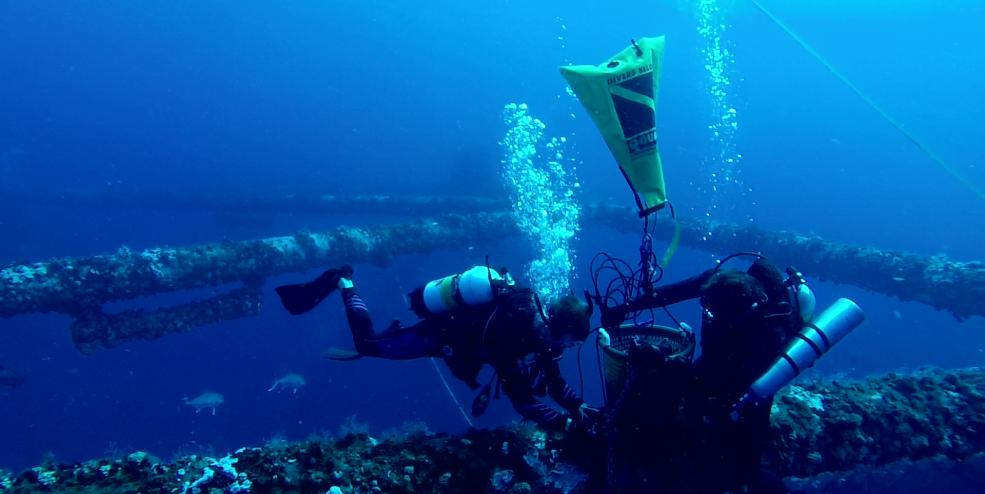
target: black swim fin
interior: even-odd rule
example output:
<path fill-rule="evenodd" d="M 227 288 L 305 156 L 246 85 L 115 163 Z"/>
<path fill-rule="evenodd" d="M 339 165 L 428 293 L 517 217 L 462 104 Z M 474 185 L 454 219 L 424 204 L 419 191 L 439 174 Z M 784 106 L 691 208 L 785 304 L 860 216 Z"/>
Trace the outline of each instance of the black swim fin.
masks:
<path fill-rule="evenodd" d="M 330 269 L 311 282 L 299 284 L 278 286 L 274 289 L 280 297 L 282 305 L 290 314 L 295 315 L 306 313 L 315 307 L 336 289 L 340 278 L 345 277 L 351 277 L 353 273 L 353 268 L 347 264 L 339 268 Z"/>

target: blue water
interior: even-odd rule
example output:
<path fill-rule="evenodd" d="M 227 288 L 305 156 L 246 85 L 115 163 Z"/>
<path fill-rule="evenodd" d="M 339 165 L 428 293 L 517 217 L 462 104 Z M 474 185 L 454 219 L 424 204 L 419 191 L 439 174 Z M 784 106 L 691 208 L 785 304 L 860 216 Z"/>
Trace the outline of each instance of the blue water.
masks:
<path fill-rule="evenodd" d="M 633 205 L 627 188 L 583 109 L 565 91 L 557 65 L 602 62 L 634 37 L 664 34 L 668 40 L 657 121 L 670 196 L 683 216 L 712 200 L 732 205 L 721 212 L 722 218 L 822 235 L 832 240 L 980 261 L 985 204 L 975 192 L 932 161 L 747 1 L 720 2 L 729 26 L 723 35 L 736 60 L 731 72 L 743 185 L 707 197 L 701 158 L 715 151 L 706 129 L 710 116 L 694 15 L 684 2 L 468 2 L 436 0 L 412 7 L 397 1 L 302 2 L 276 7 L 267 2 L 0 2 L 0 263 L 115 252 L 122 244 L 134 249 L 268 236 L 362 222 L 401 221 L 407 217 L 221 216 L 182 209 L 60 205 L 59 195 L 257 195 L 375 193 L 502 195 L 498 177 L 503 104 L 523 101 L 549 125 L 548 133 L 568 136 L 578 152 L 583 203 L 605 201 Z M 274 301 L 272 286 L 313 276 L 315 271 L 267 280 L 267 303 L 260 316 L 83 356 L 73 348 L 64 315 L 32 315 L 0 320 L 0 363 L 27 373 L 25 386 L 0 389 L 0 466 L 20 470 L 50 454 L 60 461 L 84 459 L 117 450 L 145 449 L 165 458 L 177 453 L 216 452 L 322 432 L 334 434 L 351 415 L 377 433 L 415 419 L 438 431 L 462 431 L 466 424 L 427 361 L 336 363 L 321 358 L 323 348 L 350 343 L 341 309 L 335 297 L 305 317 L 288 317 Z M 985 124 L 981 121 L 985 67 L 979 35 L 985 5 L 974 1 L 849 2 L 763 0 L 787 24 L 974 185 L 985 189 Z M 985 321 L 979 317 L 959 323 L 947 313 L 847 286 L 813 283 L 821 302 L 852 296 L 865 308 L 869 321 L 819 364 L 818 373 L 857 376 L 924 366 L 965 367 L 985 364 Z M 357 283 L 380 321 L 407 316 L 402 294 L 415 285 L 491 256 L 497 264 L 522 267 L 534 253 L 515 238 L 474 250 L 451 250 L 427 256 L 401 256 L 390 266 L 357 265 Z M 585 225 L 574 246 L 580 258 L 576 289 L 587 288 L 587 261 L 598 250 L 633 258 L 639 238 Z M 682 278 L 711 264 L 712 254 L 683 248 L 668 270 L 668 279 Z M 227 402 L 214 415 L 195 412 L 180 401 L 207 389 L 223 393 Z M 265 392 L 273 380 L 288 372 L 302 373 L 309 384 L 296 395 Z M 587 397 L 599 400 L 593 347 L 582 353 Z M 476 425 L 489 427 L 516 419 L 506 400 L 500 400 Z M 573 353 L 564 361 L 566 375 L 578 386 L 576 359 Z M 453 380 L 452 389 L 467 408 L 473 394 Z M 697 325 L 697 308 L 684 305 L 676 312 Z M 9 200 L 13 194 L 56 200 Z"/>

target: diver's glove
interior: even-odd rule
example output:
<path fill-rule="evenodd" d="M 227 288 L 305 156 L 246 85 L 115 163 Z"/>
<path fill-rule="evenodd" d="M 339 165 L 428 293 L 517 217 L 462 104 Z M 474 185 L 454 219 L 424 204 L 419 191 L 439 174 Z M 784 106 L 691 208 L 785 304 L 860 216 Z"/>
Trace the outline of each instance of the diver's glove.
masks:
<path fill-rule="evenodd" d="M 592 407 L 584 403 L 582 403 L 577 410 L 573 411 L 572 416 L 576 418 L 576 422 L 583 422 L 588 421 L 599 422 L 602 417 L 602 412 L 599 408 Z"/>
<path fill-rule="evenodd" d="M 589 438 L 594 438 L 598 437 L 600 433 L 602 414 L 601 410 L 591 407 L 586 404 L 583 404 L 568 417 L 565 426 L 565 432 L 568 434 L 574 434 Z"/>
<path fill-rule="evenodd" d="M 751 390 L 746 393 L 735 403 L 731 407 L 729 411 L 729 420 L 734 423 L 744 420 L 748 415 L 761 406 L 764 400 Z"/>

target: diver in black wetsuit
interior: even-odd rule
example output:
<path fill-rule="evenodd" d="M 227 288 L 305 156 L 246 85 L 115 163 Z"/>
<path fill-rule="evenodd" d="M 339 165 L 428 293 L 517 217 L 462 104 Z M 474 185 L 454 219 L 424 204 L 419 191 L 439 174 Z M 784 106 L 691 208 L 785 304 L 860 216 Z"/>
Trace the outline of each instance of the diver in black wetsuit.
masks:
<path fill-rule="evenodd" d="M 770 437 L 771 398 L 756 402 L 737 412 L 733 407 L 758 377 L 768 370 L 801 324 L 787 281 L 773 265 L 760 258 L 745 272 L 728 269 L 712 269 L 680 282 L 666 285 L 622 307 L 603 308 L 603 326 L 617 327 L 625 313 L 645 308 L 661 307 L 700 297 L 703 312 L 701 332 L 701 355 L 693 361 L 669 357 L 662 349 L 645 344 L 634 345 L 627 353 L 633 379 L 621 400 L 606 410 L 606 422 L 612 454 L 608 483 L 615 492 L 774 493 L 787 492 L 780 479 L 763 470 L 760 464 Z"/>
<path fill-rule="evenodd" d="M 725 269 L 713 275 L 701 289 L 701 303 L 704 310 L 701 329 L 701 354 L 693 366 L 694 386 L 688 396 L 689 415 L 702 418 L 694 450 L 699 461 L 696 465 L 697 492 L 716 492 L 733 491 L 744 488 L 753 493 L 778 493 L 787 491 L 780 479 L 762 468 L 761 461 L 770 440 L 770 414 L 773 401 L 771 397 L 755 403 L 733 414 L 733 408 L 754 381 L 768 370 L 790 340 L 803 326 L 791 292 L 780 271 L 767 261 L 759 259 L 745 272 Z"/>
<path fill-rule="evenodd" d="M 351 266 L 344 266 L 327 272 L 310 284 L 277 287 L 278 292 L 285 307 L 293 314 L 303 313 L 316 305 L 336 288 L 340 288 L 356 351 L 350 354 L 336 353 L 334 358 L 345 359 L 366 356 L 397 360 L 431 357 L 443 358 L 454 375 L 474 389 L 481 387 L 476 379 L 483 365 L 491 365 L 495 372 L 496 387 L 500 386 L 521 416 L 552 430 L 572 432 L 594 426 L 594 409 L 588 408 L 566 383 L 561 375 L 558 363 L 565 348 L 586 338 L 590 331 L 591 305 L 572 295 L 562 297 L 548 308 L 545 314 L 533 290 L 517 287 L 490 268 L 477 267 L 455 277 L 437 280 L 410 293 L 410 306 L 422 319 L 406 328 L 396 321 L 383 331 L 376 333 L 367 305 L 354 289 Z M 493 382 L 489 383 L 473 404 L 473 416 L 479 416 L 485 409 Z M 540 402 L 536 397 L 550 395 L 566 412 L 559 411 Z"/>

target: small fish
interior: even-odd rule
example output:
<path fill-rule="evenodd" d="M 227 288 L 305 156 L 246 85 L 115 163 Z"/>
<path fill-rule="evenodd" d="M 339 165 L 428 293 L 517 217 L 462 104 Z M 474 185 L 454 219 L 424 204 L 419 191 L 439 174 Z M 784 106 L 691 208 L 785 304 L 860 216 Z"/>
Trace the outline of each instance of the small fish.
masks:
<path fill-rule="evenodd" d="M 896 310 L 895 309 L 892 313 L 895 319 L 899 320 L 903 317 L 900 311 Z"/>
<path fill-rule="evenodd" d="M 280 378 L 275 381 L 268 391 L 273 391 L 278 389 L 283 390 L 291 390 L 293 394 L 296 394 L 300 388 L 306 385 L 306 381 L 304 377 L 299 374 L 293 373 L 289 373 Z"/>
<path fill-rule="evenodd" d="M 224 398 L 222 394 L 207 391 L 192 399 L 183 398 L 184 403 L 195 408 L 197 414 L 204 409 L 211 409 L 214 416 L 216 412 L 216 408 L 224 403 Z"/>

